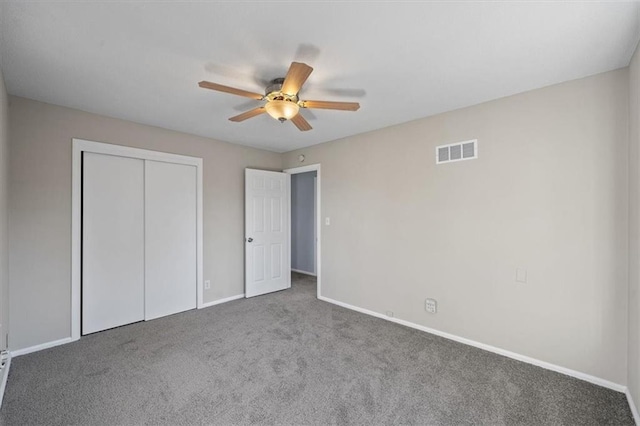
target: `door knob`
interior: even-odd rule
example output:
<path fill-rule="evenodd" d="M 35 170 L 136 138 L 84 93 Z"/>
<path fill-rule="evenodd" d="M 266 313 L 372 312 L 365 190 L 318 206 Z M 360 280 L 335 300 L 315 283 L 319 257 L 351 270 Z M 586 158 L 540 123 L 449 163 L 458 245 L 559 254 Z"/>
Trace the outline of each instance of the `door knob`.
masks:
<path fill-rule="evenodd" d="M 253 238 L 248 238 L 247 242 L 248 241 L 250 244 L 253 240 Z"/>

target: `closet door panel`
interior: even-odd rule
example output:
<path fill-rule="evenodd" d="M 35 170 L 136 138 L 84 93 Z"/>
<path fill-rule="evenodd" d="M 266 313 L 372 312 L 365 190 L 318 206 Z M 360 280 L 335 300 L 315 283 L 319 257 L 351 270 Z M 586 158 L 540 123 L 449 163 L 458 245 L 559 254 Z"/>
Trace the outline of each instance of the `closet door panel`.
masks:
<path fill-rule="evenodd" d="M 197 180 L 196 167 L 193 166 L 145 160 L 145 319 L 148 320 L 196 308 L 197 299 L 196 214 L 196 190 Z"/>
<path fill-rule="evenodd" d="M 87 334 L 143 320 L 144 314 L 144 160 L 99 154 L 83 153 L 83 191 L 82 254 L 82 334 Z"/>

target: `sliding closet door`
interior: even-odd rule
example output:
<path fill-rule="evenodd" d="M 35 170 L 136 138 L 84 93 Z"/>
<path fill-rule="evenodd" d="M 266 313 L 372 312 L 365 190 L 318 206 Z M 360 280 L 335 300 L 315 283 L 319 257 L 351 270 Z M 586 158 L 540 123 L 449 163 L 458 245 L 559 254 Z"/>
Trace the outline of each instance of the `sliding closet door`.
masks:
<path fill-rule="evenodd" d="M 87 334 L 143 320 L 144 314 L 144 160 L 99 154 L 83 153 L 83 180 L 82 263 L 82 334 Z"/>
<path fill-rule="evenodd" d="M 196 167 L 187 165 L 151 161 L 147 160 L 145 164 L 145 245 L 145 319 L 152 319 L 196 308 L 197 298 L 196 217 L 196 199 L 197 180 Z"/>

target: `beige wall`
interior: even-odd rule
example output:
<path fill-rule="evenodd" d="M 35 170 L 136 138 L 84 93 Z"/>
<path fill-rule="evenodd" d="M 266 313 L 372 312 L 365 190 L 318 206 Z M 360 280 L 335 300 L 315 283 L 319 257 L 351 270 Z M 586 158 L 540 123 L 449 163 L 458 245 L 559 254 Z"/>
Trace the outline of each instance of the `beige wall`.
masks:
<path fill-rule="evenodd" d="M 331 225 L 322 228 L 322 296 L 381 313 L 393 311 L 395 317 L 590 374 L 620 384 L 626 384 L 627 342 L 628 121 L 627 68 L 530 92 L 285 154 L 284 167 L 298 167 L 297 155 L 305 154 L 305 164 L 322 163 L 322 217 L 331 217 Z M 478 138 L 479 159 L 435 166 L 434 146 Z M 430 297 L 438 300 L 439 312 L 434 315 L 424 312 L 424 299 Z M 528 269 L 528 284 L 515 283 L 516 267 Z"/>
<path fill-rule="evenodd" d="M 637 406 L 640 401 L 640 257 L 640 50 L 636 50 L 629 68 L 629 140 L 630 144 L 629 153 L 629 208 L 630 216 L 629 229 L 629 282 L 628 355 L 628 385 L 630 393 Z"/>
<path fill-rule="evenodd" d="M 11 142 L 10 209 L 11 349 L 18 349 L 67 337 L 70 332 L 70 235 L 71 141 L 73 137 L 204 157 L 205 279 L 212 279 L 212 290 L 205 293 L 205 302 L 243 293 L 243 167 L 273 169 L 298 166 L 297 155 L 306 154 L 305 164 L 322 163 L 322 217 L 331 217 L 331 226 L 323 226 L 323 296 L 382 313 L 392 310 L 396 317 L 624 384 L 627 380 L 628 214 L 638 210 L 628 183 L 628 69 L 623 69 L 280 155 L 14 97 L 10 98 Z M 478 138 L 480 159 L 437 166 L 433 163 L 435 145 Z M 424 311 L 424 298 L 437 298 L 440 312 L 431 316 Z M 516 267 L 528 269 L 528 284 L 514 283 Z"/>
<path fill-rule="evenodd" d="M 9 291 L 8 250 L 9 246 L 8 241 L 8 191 L 9 169 L 9 128 L 8 105 L 8 98 L 1 69 L 0 72 L 0 349 L 6 349 L 6 335 L 8 332 L 9 321 L 8 298 Z"/>
<path fill-rule="evenodd" d="M 204 277 L 213 281 L 211 290 L 205 290 L 204 298 L 206 302 L 244 293 L 244 168 L 281 169 L 281 158 L 278 154 L 115 119 L 16 97 L 10 97 L 11 144 L 10 205 L 10 254 L 11 328 L 10 347 L 14 350 L 52 341 L 70 336 L 71 166 L 71 139 L 77 138 L 200 157 L 204 159 Z"/>

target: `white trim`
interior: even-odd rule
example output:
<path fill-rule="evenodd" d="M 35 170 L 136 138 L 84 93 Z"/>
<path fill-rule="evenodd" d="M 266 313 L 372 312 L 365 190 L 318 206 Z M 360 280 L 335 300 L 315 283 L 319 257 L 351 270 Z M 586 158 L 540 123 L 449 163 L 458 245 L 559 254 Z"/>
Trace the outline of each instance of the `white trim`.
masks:
<path fill-rule="evenodd" d="M 320 170 L 320 164 L 318 163 L 316 164 L 315 164 L 303 166 L 293 168 L 285 169 L 282 171 L 285 173 L 293 174 L 297 174 Z"/>
<path fill-rule="evenodd" d="M 576 378 L 620 392 L 626 392 L 627 387 L 604 379 L 574 370 L 543 361 L 496 347 L 444 332 L 393 317 L 389 317 L 383 314 L 328 298 L 319 296 L 319 299 L 345 308 L 386 320 L 445 338 L 451 340 L 498 354 L 510 358 L 540 367 Z"/>
<path fill-rule="evenodd" d="M 12 357 L 15 357 L 28 354 L 58 346 L 65 344 L 70 343 L 76 340 L 70 337 L 61 339 L 29 347 L 17 350 L 10 351 Z"/>
<path fill-rule="evenodd" d="M 314 273 L 310 272 L 296 269 L 292 268 L 291 267 L 291 271 L 294 272 L 306 275 L 313 276 L 315 277 L 317 275 Z"/>
<path fill-rule="evenodd" d="M 321 251 L 322 244 L 321 231 L 321 224 L 323 223 L 321 213 L 321 164 L 312 164 L 283 170 L 284 173 L 293 174 L 305 173 L 307 172 L 316 171 L 317 182 L 316 191 L 316 235 L 317 239 L 316 252 L 316 266 L 317 288 L 317 297 L 322 300 L 321 291 L 321 258 L 322 260 Z M 291 198 L 291 193 L 289 193 L 289 198 Z"/>
<path fill-rule="evenodd" d="M 3 396 L 4 396 L 5 391 L 8 378 L 12 355 L 11 352 L 8 352 L 8 357 L 6 361 L 6 363 L 3 369 L 2 370 L 2 377 L 0 383 L 0 407 L 2 407 Z"/>
<path fill-rule="evenodd" d="M 200 309 L 221 304 L 235 300 L 240 299 L 245 297 L 244 293 L 241 294 L 209 302 L 204 303 L 200 306 L 197 308 Z"/>
<path fill-rule="evenodd" d="M 197 269 L 197 308 L 201 307 L 203 303 L 203 171 L 203 162 L 202 158 L 147 150 L 111 144 L 84 140 L 73 138 L 72 143 L 72 232 L 71 265 L 72 269 L 71 278 L 71 341 L 80 339 L 81 281 L 80 271 L 81 267 L 81 214 L 82 152 L 86 152 L 173 163 L 195 166 L 197 171 Z"/>
<path fill-rule="evenodd" d="M 292 232 L 291 228 L 292 224 L 291 191 L 291 175 L 286 173 L 285 172 L 286 190 L 286 206 L 288 229 L 288 238 L 287 251 L 285 261 L 285 271 L 289 271 L 291 269 L 292 245 Z M 291 274 L 290 272 L 286 274 L 287 288 L 291 288 Z"/>
<path fill-rule="evenodd" d="M 636 425 L 640 425 L 640 416 L 638 412 L 637 408 L 635 404 L 628 388 L 625 391 L 626 396 Z"/>

